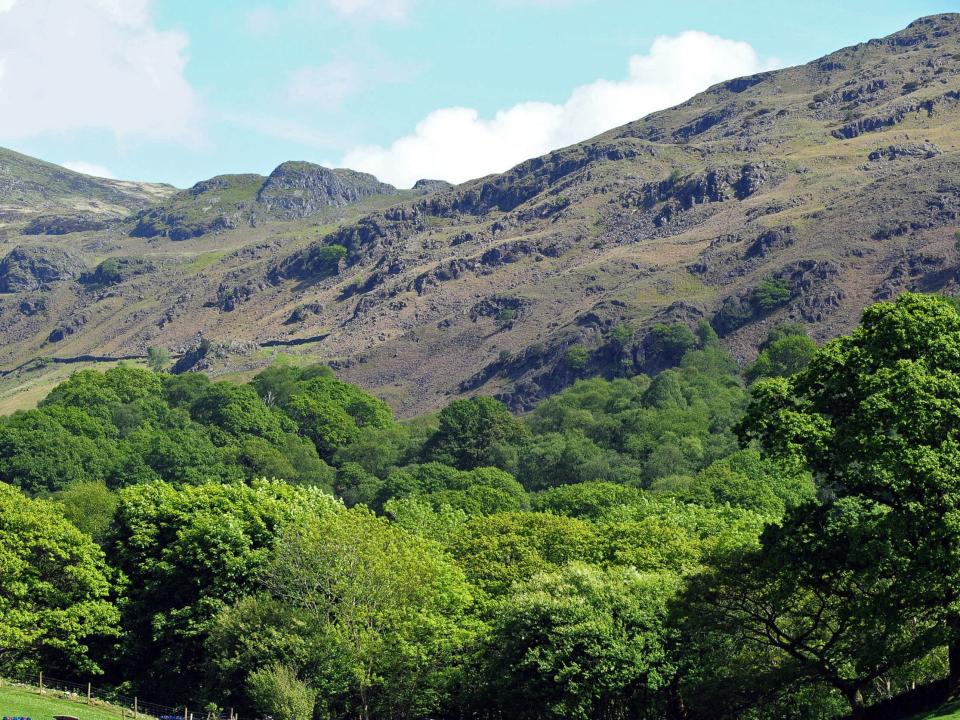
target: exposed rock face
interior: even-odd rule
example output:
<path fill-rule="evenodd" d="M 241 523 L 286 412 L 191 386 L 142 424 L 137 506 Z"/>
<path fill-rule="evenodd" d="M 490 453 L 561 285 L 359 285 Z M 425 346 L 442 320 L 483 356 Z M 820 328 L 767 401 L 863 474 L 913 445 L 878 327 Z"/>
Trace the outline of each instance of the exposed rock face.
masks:
<path fill-rule="evenodd" d="M 443 180 L 425 179 L 420 179 L 413 185 L 413 190 L 422 194 L 428 194 L 452 188 L 453 184 Z"/>
<path fill-rule="evenodd" d="M 199 182 L 188 190 L 180 192 L 163 205 L 143 211 L 138 216 L 138 222 L 131 232 L 131 236 L 149 238 L 164 236 L 177 241 L 195 238 L 211 233 L 222 232 L 246 225 L 253 226 L 267 220 L 292 220 L 306 218 L 331 209 L 343 207 L 373 196 L 398 194 L 396 187 L 380 182 L 371 175 L 344 169 L 333 170 L 306 162 L 287 162 L 277 167 L 267 178 L 254 174 L 223 175 Z"/>
<path fill-rule="evenodd" d="M 287 219 L 292 219 L 308 217 L 324 208 L 345 206 L 366 197 L 377 195 L 393 195 L 398 191 L 392 186 L 381 182 L 371 175 L 346 169 L 331 169 L 305 162 L 286 162 L 277 167 L 264 182 L 257 195 L 257 201 L 272 215 Z"/>
<path fill-rule="evenodd" d="M 155 263 L 145 258 L 131 257 L 115 257 L 104 261 L 96 266 L 92 272 L 85 273 L 80 277 L 80 281 L 87 284 L 102 286 L 114 285 L 125 281 L 131 278 L 153 272 L 157 267 Z"/>
<path fill-rule="evenodd" d="M 870 153 L 869 158 L 870 162 L 889 161 L 894 161 L 902 158 L 915 159 L 929 159 L 943 154 L 943 151 L 935 144 L 928 142 L 922 143 L 915 143 L 892 145 L 878 149 Z"/>
<path fill-rule="evenodd" d="M 76 232 L 97 231 L 104 230 L 111 224 L 107 218 L 90 215 L 78 215 L 74 216 L 40 216 L 26 225 L 22 231 L 26 235 L 62 235 Z"/>
<path fill-rule="evenodd" d="M 52 246 L 17 246 L 0 263 L 0 292 L 16 292 L 31 291 L 43 289 L 53 283 L 77 279 L 87 269 L 84 263 L 76 256 L 62 249 Z"/>

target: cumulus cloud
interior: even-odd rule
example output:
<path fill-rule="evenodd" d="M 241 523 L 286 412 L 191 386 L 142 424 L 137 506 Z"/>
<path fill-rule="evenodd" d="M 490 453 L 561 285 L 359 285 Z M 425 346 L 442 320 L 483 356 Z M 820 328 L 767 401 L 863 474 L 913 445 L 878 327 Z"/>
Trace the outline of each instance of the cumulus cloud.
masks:
<path fill-rule="evenodd" d="M 112 133 L 121 141 L 145 139 L 197 146 L 202 142 L 199 99 L 183 74 L 186 63 L 187 38 L 182 32 L 156 29 L 152 19 L 152 0 L 0 0 L 0 66 L 4 67 L 0 83 L 0 139 L 11 140 L 84 129 L 104 130 Z"/>
<path fill-rule="evenodd" d="M 600 79 L 575 89 L 564 103 L 525 102 L 497 112 L 493 117 L 484 118 L 474 109 L 463 107 L 443 108 L 428 114 L 411 133 L 386 146 L 360 146 L 346 152 L 342 165 L 373 173 L 384 180 L 405 188 L 420 178 L 442 178 L 456 183 L 507 169 L 524 160 L 579 141 L 685 100 L 713 84 L 734 77 L 752 74 L 776 66 L 776 61 L 762 61 L 750 44 L 689 30 L 676 36 L 656 37 L 648 53 L 630 57 L 627 79 L 617 80 Z"/>
<path fill-rule="evenodd" d="M 95 164 L 82 161 L 69 161 L 61 163 L 61 166 L 73 171 L 96 177 L 110 179 L 115 179 L 115 175 L 108 168 Z"/>

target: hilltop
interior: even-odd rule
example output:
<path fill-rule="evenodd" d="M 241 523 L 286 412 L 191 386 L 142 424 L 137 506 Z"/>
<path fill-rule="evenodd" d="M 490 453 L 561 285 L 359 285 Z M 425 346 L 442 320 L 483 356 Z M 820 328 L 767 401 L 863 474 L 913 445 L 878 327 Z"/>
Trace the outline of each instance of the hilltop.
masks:
<path fill-rule="evenodd" d="M 281 176 L 221 176 L 137 210 L 119 224 L 55 236 L 7 234 L 5 251 L 56 246 L 59 271 L 0 299 L 1 366 L 11 368 L 35 356 L 141 355 L 150 344 L 189 352 L 200 334 L 206 342 L 181 365 L 218 373 L 247 373 L 267 362 L 278 347 L 333 364 L 346 379 L 377 391 L 404 414 L 429 410 L 460 394 L 493 393 L 520 409 L 582 376 L 655 370 L 659 362 L 649 332 L 658 323 L 709 321 L 738 360 L 749 361 L 771 324 L 789 319 L 803 323 L 821 341 L 853 328 L 864 306 L 907 290 L 956 291 L 960 153 L 960 14 L 921 18 L 896 34 L 843 49 L 805 65 L 724 82 L 682 104 L 494 175 L 454 187 L 426 182 L 401 192 L 368 176 L 293 162 L 280 167 Z M 107 283 L 84 281 L 111 257 L 126 268 Z"/>

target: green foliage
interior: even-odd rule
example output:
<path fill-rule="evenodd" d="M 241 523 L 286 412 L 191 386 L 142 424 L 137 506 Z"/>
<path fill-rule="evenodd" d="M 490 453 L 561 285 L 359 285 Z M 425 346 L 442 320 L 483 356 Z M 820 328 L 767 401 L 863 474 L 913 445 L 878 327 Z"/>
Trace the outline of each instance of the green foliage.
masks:
<path fill-rule="evenodd" d="M 340 708 L 351 716 L 429 716 L 448 703 L 464 645 L 474 635 L 464 617 L 472 598 L 461 571 L 430 541 L 408 533 L 363 510 L 349 510 L 317 516 L 288 529 L 262 577 L 265 589 L 300 621 L 286 632 L 305 626 L 312 637 L 306 650 L 313 668 L 306 675 L 318 692 L 321 708 Z M 228 658 L 235 652 L 226 647 L 221 657 Z"/>
<path fill-rule="evenodd" d="M 763 314 L 771 312 L 789 301 L 791 297 L 790 285 L 785 280 L 777 279 L 768 279 L 760 282 L 751 294 L 751 301 L 758 313 Z"/>
<path fill-rule="evenodd" d="M 82 481 L 68 486 L 54 495 L 63 515 L 80 530 L 102 544 L 106 536 L 118 502 L 117 497 L 103 482 L 93 481 Z"/>
<path fill-rule="evenodd" d="M 153 346 L 147 348 L 147 361 L 149 368 L 155 372 L 162 372 L 168 367 L 170 360 L 170 352 L 164 348 Z"/>
<path fill-rule="evenodd" d="M 439 427 L 429 441 L 425 451 L 431 459 L 465 470 L 487 465 L 506 465 L 509 470 L 509 462 L 497 463 L 499 459 L 509 458 L 508 448 L 522 445 L 527 439 L 527 430 L 509 411 L 501 402 L 489 397 L 478 397 L 467 400 L 458 400 L 451 403 L 439 413 Z"/>
<path fill-rule="evenodd" d="M 159 482 L 127 488 L 121 492 L 109 544 L 111 561 L 126 577 L 122 594 L 123 622 L 129 633 L 122 660 L 132 679 L 170 698 L 188 698 L 202 677 L 205 660 L 203 645 L 215 615 L 222 609 L 258 586 L 256 577 L 268 561 L 275 542 L 288 523 L 301 522 L 306 516 L 334 512 L 335 504 L 329 496 L 277 482 L 258 481 L 251 485 L 235 484 L 172 485 Z"/>
<path fill-rule="evenodd" d="M 654 359 L 659 367 L 670 367 L 678 364 L 685 353 L 693 349 L 697 342 L 695 336 L 688 326 L 681 323 L 666 324 L 658 323 L 651 328 L 646 340 L 646 349 L 650 357 Z"/>
<path fill-rule="evenodd" d="M 509 326 L 517 317 L 517 310 L 510 308 L 505 308 L 498 312 L 495 319 L 498 326 L 503 327 Z"/>
<path fill-rule="evenodd" d="M 289 667 L 280 663 L 274 663 L 252 672 L 246 681 L 246 691 L 254 707 L 260 712 L 279 720 L 312 720 L 317 693 L 298 678 L 296 672 Z"/>
<path fill-rule="evenodd" d="M 633 330 L 627 323 L 620 323 L 613 328 L 610 335 L 611 339 L 616 346 L 616 347 L 621 348 L 625 347 L 633 337 Z"/>
<path fill-rule="evenodd" d="M 805 463 L 832 492 L 836 508 L 857 507 L 870 512 L 850 531 L 882 548 L 894 548 L 892 578 L 884 589 L 882 603 L 855 606 L 871 622 L 880 623 L 885 609 L 895 608 L 901 626 L 925 627 L 925 615 L 932 610 L 939 616 L 940 638 L 914 648 L 914 660 L 944 641 L 952 647 L 951 683 L 960 684 L 960 609 L 954 589 L 960 578 L 960 567 L 949 548 L 959 541 L 953 517 L 958 510 L 955 478 L 960 459 L 960 315 L 951 303 L 938 297 L 904 294 L 894 303 L 881 303 L 865 310 L 862 324 L 852 335 L 832 341 L 817 351 L 806 370 L 790 378 L 758 381 L 742 430 L 745 438 L 758 440 L 766 451 Z M 883 653 L 902 658 L 903 638 L 894 631 L 873 635 L 882 646 L 870 651 L 870 658 Z M 840 567 L 863 585 L 879 571 L 848 564 Z"/>
<path fill-rule="evenodd" d="M 744 376 L 750 383 L 762 378 L 790 376 L 806 368 L 817 349 L 816 343 L 807 336 L 805 328 L 801 325 L 787 323 L 775 326 L 771 329 L 767 339 L 763 344 L 758 358 L 744 371 Z"/>
<path fill-rule="evenodd" d="M 116 283 L 121 280 L 121 275 L 118 261 L 114 258 L 108 258 L 99 264 L 95 270 L 95 276 L 99 283 L 108 285 Z"/>
<path fill-rule="evenodd" d="M 496 606 L 485 661 L 490 664 L 490 702 L 512 718 L 567 718 L 585 720 L 600 717 L 635 717 L 649 706 L 659 690 L 668 683 L 672 673 L 668 658 L 667 604 L 679 587 L 678 579 L 669 575 L 642 575 L 631 569 L 619 568 L 604 570 L 575 562 L 555 572 L 539 574 L 519 586 Z"/>
<path fill-rule="evenodd" d="M 28 498 L 11 486 L 0 483 L 0 585 L 3 589 L 0 605 L 0 672 L 10 675 L 47 669 L 68 673 L 98 673 L 102 670 L 89 651 L 90 645 L 117 636 L 118 612 L 108 599 L 111 587 L 102 551 L 85 535 L 64 518 L 55 504 Z"/>
<path fill-rule="evenodd" d="M 493 596 L 504 595 L 516 582 L 528 580 L 538 573 L 555 571 L 571 561 L 595 562 L 599 557 L 598 540 L 594 528 L 588 523 L 580 520 L 539 513 L 502 513 L 484 517 L 475 517 L 461 527 L 455 536 L 448 538 L 449 550 L 474 586 Z"/>
<path fill-rule="evenodd" d="M 576 343 L 568 348 L 565 354 L 565 361 L 568 367 L 575 372 L 579 372 L 586 368 L 590 357 L 588 349 L 581 343 Z"/>
<path fill-rule="evenodd" d="M 310 269 L 315 273 L 322 276 L 333 275 L 339 273 L 339 265 L 348 255 L 347 247 L 337 244 L 330 245 L 321 245 L 312 247 L 310 251 L 309 262 Z"/>
<path fill-rule="evenodd" d="M 868 310 L 857 332 L 817 349 L 796 323 L 773 327 L 747 377 L 755 381 L 750 392 L 710 326 L 656 325 L 643 350 L 667 368 L 651 377 L 582 380 L 518 418 L 492 397 L 456 400 L 436 414 L 398 423 L 384 402 L 340 380 L 325 366 L 271 366 L 246 385 L 214 382 L 197 373 L 173 376 L 126 367 L 74 374 L 36 409 L 0 419 L 0 478 L 56 502 L 33 501 L 0 484 L 0 553 L 0 637 L 0 668 L 62 668 L 64 673 L 107 669 L 112 678 L 177 702 L 201 700 L 282 719 L 364 717 L 660 718 L 685 707 L 691 716 L 752 720 L 768 717 L 831 718 L 943 675 L 951 658 L 960 689 L 960 568 L 954 556 L 960 450 L 960 315 L 951 300 L 908 295 Z M 772 283 L 749 313 L 782 301 L 785 294 Z M 82 566 L 87 586 L 65 581 L 64 562 Z M 83 613 L 69 614 L 72 592 L 87 593 Z"/>
<path fill-rule="evenodd" d="M 365 428 L 382 429 L 390 427 L 394 422 L 390 408 L 382 401 L 356 387 L 336 379 L 326 366 L 310 366 L 303 368 L 281 366 L 272 368 L 254 378 L 251 384 L 266 404 L 278 408 L 298 427 L 300 432 L 314 442 L 321 458 L 329 462 L 338 450 L 358 439 Z"/>

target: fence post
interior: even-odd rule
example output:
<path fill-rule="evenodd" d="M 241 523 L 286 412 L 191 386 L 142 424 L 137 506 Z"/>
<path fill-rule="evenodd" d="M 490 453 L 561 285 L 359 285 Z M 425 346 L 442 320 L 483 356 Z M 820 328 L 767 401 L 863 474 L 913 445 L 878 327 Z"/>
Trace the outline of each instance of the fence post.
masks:
<path fill-rule="evenodd" d="M 91 703 L 92 688 L 90 682 L 88 682 L 87 691 L 87 704 L 90 705 Z"/>
<path fill-rule="evenodd" d="M 43 693 L 43 673 L 41 670 L 39 673 L 39 691 L 42 696 Z"/>
<path fill-rule="evenodd" d="M 184 713 L 184 720 L 188 720 L 188 710 L 187 706 L 185 706 Z"/>
<path fill-rule="evenodd" d="M 138 699 L 135 695 L 134 700 L 134 716 L 135 720 L 137 718 L 139 714 L 138 709 Z"/>

